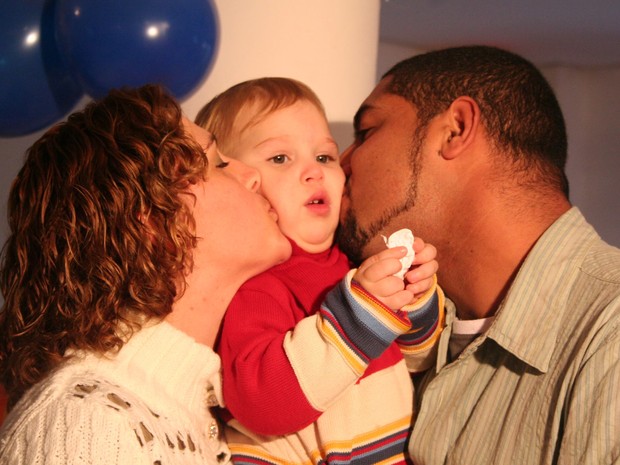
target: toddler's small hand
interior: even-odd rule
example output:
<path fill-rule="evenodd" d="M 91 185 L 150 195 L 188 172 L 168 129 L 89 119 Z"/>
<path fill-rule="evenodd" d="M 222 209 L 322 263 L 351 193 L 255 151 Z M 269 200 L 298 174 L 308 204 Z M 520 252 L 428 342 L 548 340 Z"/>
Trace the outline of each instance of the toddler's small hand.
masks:
<path fill-rule="evenodd" d="M 406 289 L 412 292 L 416 299 L 430 289 L 434 282 L 434 276 L 437 272 L 438 268 L 438 263 L 435 258 L 437 253 L 436 249 L 433 245 L 426 243 L 417 236 L 414 241 L 414 249 L 416 253 L 415 259 L 411 270 L 405 275 Z"/>
<path fill-rule="evenodd" d="M 405 288 L 405 284 L 403 280 L 394 275 L 401 269 L 401 264 L 400 259 L 408 253 L 406 247 L 396 247 L 384 250 L 379 253 L 368 258 L 360 265 L 353 278 L 363 287 L 378 299 L 385 305 L 393 310 L 398 310 L 413 300 L 413 295 L 411 291 Z"/>

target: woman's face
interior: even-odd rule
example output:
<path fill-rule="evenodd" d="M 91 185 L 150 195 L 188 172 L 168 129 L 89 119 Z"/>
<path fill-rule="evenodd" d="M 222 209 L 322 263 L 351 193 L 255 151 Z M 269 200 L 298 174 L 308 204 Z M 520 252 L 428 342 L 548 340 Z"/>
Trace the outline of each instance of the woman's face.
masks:
<path fill-rule="evenodd" d="M 208 167 L 206 179 L 191 186 L 190 190 L 196 200 L 189 199 L 193 209 L 198 241 L 197 247 L 194 251 L 194 272 L 202 269 L 215 270 L 220 274 L 229 272 L 243 281 L 289 258 L 291 251 L 290 244 L 280 231 L 277 222 L 277 214 L 268 201 L 258 193 L 261 181 L 258 171 L 237 160 L 227 158 L 220 153 L 211 134 L 204 129 L 185 119 L 184 126 L 204 150 L 208 160 Z"/>

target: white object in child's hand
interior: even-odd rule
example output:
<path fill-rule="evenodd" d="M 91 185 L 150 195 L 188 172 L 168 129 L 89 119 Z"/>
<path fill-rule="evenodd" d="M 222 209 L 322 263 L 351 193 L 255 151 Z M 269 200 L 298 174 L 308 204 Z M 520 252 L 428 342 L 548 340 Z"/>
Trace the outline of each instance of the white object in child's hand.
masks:
<path fill-rule="evenodd" d="M 391 248 L 399 246 L 403 246 L 407 248 L 407 255 L 400 259 L 402 266 L 401 270 L 394 275 L 404 280 L 404 275 L 409 269 L 415 257 L 415 253 L 413 249 L 414 236 L 411 230 L 405 228 L 397 231 L 390 235 L 389 238 L 382 236 L 388 248 Z"/>

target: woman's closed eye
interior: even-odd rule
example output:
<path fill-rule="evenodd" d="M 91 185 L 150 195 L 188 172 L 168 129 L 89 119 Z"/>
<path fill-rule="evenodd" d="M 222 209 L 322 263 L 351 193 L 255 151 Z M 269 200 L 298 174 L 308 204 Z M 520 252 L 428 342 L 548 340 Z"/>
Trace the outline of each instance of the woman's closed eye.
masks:
<path fill-rule="evenodd" d="M 230 162 L 226 160 L 219 150 L 218 149 L 216 158 L 214 160 L 214 166 L 221 169 L 226 168 L 229 164 Z"/>

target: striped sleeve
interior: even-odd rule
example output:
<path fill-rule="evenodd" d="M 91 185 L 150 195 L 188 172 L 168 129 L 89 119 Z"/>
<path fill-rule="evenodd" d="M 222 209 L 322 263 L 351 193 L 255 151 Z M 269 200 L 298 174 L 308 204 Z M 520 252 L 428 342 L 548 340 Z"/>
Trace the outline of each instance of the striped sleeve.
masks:
<path fill-rule="evenodd" d="M 434 364 L 439 337 L 444 327 L 445 313 L 445 298 L 442 289 L 438 286 L 436 275 L 433 284 L 424 295 L 419 298 L 413 303 L 403 308 L 411 322 L 411 327 L 408 332 L 398 337 L 397 342 L 405 359 L 410 372 L 419 372 L 429 368 Z"/>
<path fill-rule="evenodd" d="M 394 312 L 383 304 L 354 281 L 352 277 L 356 270 L 351 270 L 336 288 L 329 293 L 321 309 L 322 321 L 319 328 L 324 337 L 337 347 L 343 356 L 358 375 L 362 375 L 369 361 L 380 356 L 398 336 L 409 330 L 410 322 L 405 312 Z"/>
<path fill-rule="evenodd" d="M 324 411 L 351 385 L 363 376 L 370 362 L 380 357 L 399 335 L 409 330 L 410 326 L 406 313 L 393 311 L 382 304 L 352 280 L 354 269 L 327 295 L 318 313 L 301 321 L 285 338 L 284 349 L 303 392 L 310 405 L 318 411 Z M 329 382 L 317 382 L 318 378 Z"/>

